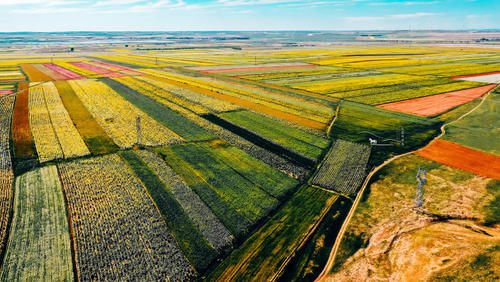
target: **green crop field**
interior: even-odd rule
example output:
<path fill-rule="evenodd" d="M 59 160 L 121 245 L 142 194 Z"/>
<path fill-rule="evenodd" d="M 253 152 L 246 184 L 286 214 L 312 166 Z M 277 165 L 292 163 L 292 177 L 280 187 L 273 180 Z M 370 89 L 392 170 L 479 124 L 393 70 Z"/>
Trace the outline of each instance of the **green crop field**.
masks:
<path fill-rule="evenodd" d="M 486 152 L 500 156 L 500 142 L 492 142 L 492 140 L 500 140 L 500 133 L 498 129 L 500 126 L 500 122 L 498 118 L 500 111 L 500 91 L 497 90 L 496 92 L 492 93 L 478 110 L 461 120 L 451 125 L 447 128 L 447 132 L 444 138 L 447 140 L 451 141 L 470 147 L 479 149 Z"/>
<path fill-rule="evenodd" d="M 2 281 L 50 280 L 55 281 L 73 281 L 74 279 L 70 237 L 64 197 L 56 166 L 50 166 L 26 173 L 16 178 L 14 205 L 14 214 L 9 241 L 0 277 Z"/>

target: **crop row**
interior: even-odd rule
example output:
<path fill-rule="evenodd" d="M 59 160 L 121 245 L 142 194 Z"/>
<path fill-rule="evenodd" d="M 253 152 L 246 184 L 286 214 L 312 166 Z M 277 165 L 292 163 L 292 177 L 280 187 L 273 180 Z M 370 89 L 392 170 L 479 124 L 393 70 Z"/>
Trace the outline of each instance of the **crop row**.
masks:
<path fill-rule="evenodd" d="M 346 98 L 348 100 L 367 104 L 372 105 L 376 105 L 394 102 L 404 100 L 428 96 L 432 95 L 445 93 L 454 91 L 466 89 L 473 88 L 485 85 L 485 84 L 476 82 L 468 81 L 458 81 L 456 82 L 412 88 L 406 89 L 404 88 L 398 91 L 383 93 L 379 93 L 375 92 L 372 94 L 363 95 L 359 96 Z"/>
<path fill-rule="evenodd" d="M 85 77 L 92 78 L 102 77 L 102 75 L 97 74 L 88 70 L 78 67 L 66 61 L 60 60 L 56 60 L 54 61 L 55 65 L 56 65 L 62 68 L 70 71 L 77 74 Z"/>
<path fill-rule="evenodd" d="M 210 209 L 190 187 L 186 184 L 184 180 L 175 173 L 162 159 L 152 152 L 142 150 L 137 152 L 137 155 L 148 165 L 167 187 L 179 203 L 190 218 L 214 248 L 219 251 L 231 244 L 234 238 L 227 229 L 213 213 Z"/>
<path fill-rule="evenodd" d="M 119 148 L 111 139 L 97 122 L 88 111 L 77 96 L 67 81 L 58 81 L 54 83 L 60 95 L 60 97 L 72 120 L 75 126 L 87 145 L 91 153 L 95 155 L 113 152 L 117 151 Z"/>
<path fill-rule="evenodd" d="M 105 68 L 99 67 L 101 66 L 92 65 L 88 63 L 84 62 L 71 62 L 68 64 L 71 64 L 79 68 L 101 75 L 108 77 L 120 77 L 125 75 L 120 73 L 119 72 L 115 72 Z"/>
<path fill-rule="evenodd" d="M 22 64 L 20 65 L 23 71 L 28 77 L 28 79 L 32 82 L 50 81 L 54 80 L 51 77 L 37 69 L 31 64 Z"/>
<path fill-rule="evenodd" d="M 366 167 L 370 154 L 371 148 L 368 146 L 342 140 L 337 140 L 330 153 L 325 160 L 316 175 L 312 181 L 312 184 L 317 185 L 323 188 L 334 190 L 341 193 L 351 195 L 355 194 L 361 185 L 366 173 Z"/>
<path fill-rule="evenodd" d="M 10 144 L 9 140 L 10 136 L 10 127 L 15 98 L 11 96 L 0 99 L 0 254 L 3 254 L 7 232 L 8 219 L 11 211 L 12 189 L 13 179 L 14 181 L 10 151 Z"/>
<path fill-rule="evenodd" d="M 106 80 L 107 83 L 117 88 L 122 88 L 120 93 L 130 101 L 134 101 L 134 105 L 142 106 L 144 110 L 148 109 L 148 113 L 156 119 L 163 122 L 167 126 L 183 137 L 196 140 L 211 139 L 217 136 L 223 139 L 254 157 L 292 177 L 302 179 L 307 174 L 307 170 L 292 163 L 288 160 L 270 152 L 223 128 L 203 118 L 191 111 L 167 100 L 155 96 L 153 100 L 128 88 L 128 95 L 122 84 L 114 85 L 118 82 L 111 80 Z"/>
<path fill-rule="evenodd" d="M 48 281 L 74 281 L 70 235 L 68 231 L 68 223 L 63 193 L 56 166 L 48 166 L 23 174 L 16 179 L 14 210 L 8 245 L 0 277 L 1 281 L 25 281 L 29 280 Z"/>
<path fill-rule="evenodd" d="M 328 70 L 330 71 L 325 70 L 321 72 L 313 73 L 299 73 L 296 75 L 285 76 L 281 77 L 277 76 L 274 78 L 266 78 L 264 77 L 262 81 L 268 83 L 286 86 L 290 86 L 294 84 L 307 83 L 329 79 L 344 78 L 359 77 L 369 75 L 374 75 L 380 72 L 368 70 L 357 71 L 353 71 L 349 69 L 334 69 Z M 249 78 L 252 79 L 252 77 Z"/>
<path fill-rule="evenodd" d="M 387 71 L 412 74 L 425 75 L 435 75 L 447 77 L 480 73 L 484 73 L 493 71 L 497 71 L 500 69 L 500 65 L 496 64 L 484 64 L 462 63 L 444 63 L 440 64 L 419 66 L 404 67 L 393 69 L 393 68 L 385 70 L 383 68 L 379 71 Z"/>
<path fill-rule="evenodd" d="M 248 111 L 237 111 L 233 112 L 223 113 L 219 115 L 229 121 L 241 126 L 275 142 L 313 159 L 318 159 L 322 153 L 323 149 L 327 148 L 329 144 L 328 140 L 294 128 L 288 127 L 258 114 Z"/>
<path fill-rule="evenodd" d="M 200 104 L 191 101 L 183 97 L 170 92 L 165 90 L 163 87 L 154 85 L 150 82 L 155 80 L 143 79 L 138 79 L 131 77 L 123 77 L 121 78 L 115 78 L 115 80 L 135 90 L 148 96 L 153 97 L 157 96 L 163 99 L 166 99 L 170 101 L 188 109 L 198 114 L 205 114 L 210 112 L 206 107 Z"/>
<path fill-rule="evenodd" d="M 175 133 L 160 124 L 138 108 L 131 104 L 103 82 L 90 80 L 74 80 L 69 82 L 78 97 L 95 119 L 119 147 L 124 148 L 129 148 L 137 143 L 137 137 L 136 118 L 140 116 L 141 122 L 141 137 L 140 144 L 152 146 L 179 143 L 183 140 Z M 98 94 L 98 99 L 95 95 Z"/>
<path fill-rule="evenodd" d="M 161 280 L 182 281 L 187 280 L 193 276 L 194 272 L 186 258 L 172 236 L 166 224 L 141 183 L 117 155 L 108 155 L 86 160 L 80 160 L 59 165 L 60 175 L 66 195 L 71 223 L 71 228 L 75 243 L 75 252 L 77 264 L 77 272 L 81 281 L 104 280 L 139 280 L 146 281 Z"/>
<path fill-rule="evenodd" d="M 240 109 L 240 107 L 236 105 L 226 101 L 218 99 L 208 96 L 183 88 L 170 84 L 160 80 L 149 77 L 140 77 L 140 79 L 151 84 L 171 93 L 189 100 L 197 104 L 202 105 L 213 111 L 218 112 L 229 111 L 233 110 Z M 195 109 L 189 108 L 193 111 Z M 201 113 L 200 111 L 196 113 Z"/>
<path fill-rule="evenodd" d="M 57 89 L 52 82 L 43 84 L 43 89 L 45 101 L 50 117 L 51 122 L 65 158 L 70 158 L 88 155 L 90 153 L 79 133 L 75 127 L 73 122 L 63 104 Z"/>
<path fill-rule="evenodd" d="M 29 94 L 29 113 L 31 128 L 40 162 L 44 162 L 56 159 L 67 158 L 71 158 L 90 154 L 84 142 L 75 127 L 72 121 L 62 103 L 57 90 L 52 82 L 31 86 Z"/>
<path fill-rule="evenodd" d="M 116 72 L 120 72 L 124 74 L 131 75 L 143 75 L 143 74 L 130 68 L 113 64 L 108 63 L 99 61 L 90 61 L 89 64 L 110 70 Z"/>
<path fill-rule="evenodd" d="M 279 204 L 279 200 L 272 196 L 269 189 L 284 189 L 279 187 L 285 187 L 288 191 L 296 182 L 282 174 L 273 176 L 267 181 L 272 181 L 272 186 L 269 182 L 266 184 L 257 179 L 260 175 L 255 172 L 261 169 L 252 165 L 246 167 L 238 166 L 242 162 L 236 163 L 230 159 L 222 158 L 215 148 L 193 144 L 181 144 L 161 148 L 157 151 L 164 157 L 169 166 L 173 168 L 212 210 L 215 214 L 231 232 L 235 237 L 239 238 L 248 231 L 249 227 L 265 216 Z M 242 151 L 237 150 L 235 157 L 247 155 Z M 268 170 L 273 168 L 266 165 Z M 259 165 L 265 165 L 259 161 Z"/>
<path fill-rule="evenodd" d="M 45 100 L 43 85 L 37 85 L 32 83 L 30 85 L 28 106 L 29 104 L 29 116 L 31 131 L 33 135 L 38 156 L 41 163 L 57 159 L 63 159 L 63 153 L 52 123 L 50 119 L 50 115 Z"/>
<path fill-rule="evenodd" d="M 29 83 L 20 83 L 18 86 L 18 92 L 16 96 L 15 108 L 14 108 L 12 124 L 12 137 L 14 148 L 14 156 L 19 157 L 32 157 L 36 156 L 35 148 L 30 126 L 29 113 Z"/>
<path fill-rule="evenodd" d="M 316 189 L 312 187 L 303 186 L 260 228 L 213 271 L 208 278 L 209 281 L 263 281 L 270 280 L 279 270 L 282 265 L 296 250 L 307 235 L 311 227 L 316 223 L 323 213 L 327 212 L 339 197 L 333 194 L 320 189 Z"/>
<path fill-rule="evenodd" d="M 172 235 L 183 252 L 193 267 L 199 272 L 204 272 L 217 256 L 217 252 L 204 236 L 199 229 L 189 217 L 168 187 L 164 183 L 141 158 L 132 151 L 123 151 L 118 154 L 127 164 L 137 176 L 146 188 L 151 198 L 155 203 L 158 210 L 164 219 Z"/>
<path fill-rule="evenodd" d="M 349 91 L 366 88 L 388 86 L 398 84 L 409 83 L 422 80 L 422 77 L 402 74 L 378 74 L 376 75 L 372 75 L 356 77 L 327 79 L 320 81 L 307 82 L 303 83 L 292 83 L 292 87 L 306 90 L 324 94 L 329 94 L 339 92 Z"/>
<path fill-rule="evenodd" d="M 123 57 L 114 56 L 106 55 L 95 55 L 94 57 L 102 59 L 109 61 L 115 61 L 113 62 L 123 63 L 131 65 L 146 67 L 151 68 L 162 67 L 169 66 L 165 64 L 160 62 L 159 64 L 150 61 L 144 60 L 135 59 Z"/>
<path fill-rule="evenodd" d="M 212 66 L 217 64 L 213 64 L 215 63 L 205 61 L 189 59 L 175 58 L 171 57 L 157 56 L 153 57 L 141 55 L 130 55 L 124 54 L 126 55 L 119 55 L 119 57 L 133 58 L 138 59 L 143 59 L 152 61 L 153 60 L 167 63 L 168 64 L 186 66 L 184 65 L 206 66 Z"/>
<path fill-rule="evenodd" d="M 147 96 L 117 81 L 107 78 L 103 78 L 102 80 L 120 95 L 136 107 L 143 111 L 154 119 L 180 136 L 184 139 L 190 141 L 195 141 L 213 139 L 214 136 L 201 127 L 189 120 L 179 113 L 184 112 L 188 112 L 197 117 L 200 117 L 187 109 L 158 96 Z"/>
<path fill-rule="evenodd" d="M 159 77 L 158 79 L 186 88 L 193 88 L 193 91 L 235 103 L 235 102 L 227 98 L 238 99 L 242 101 L 238 105 L 249 108 L 254 103 L 275 110 L 267 113 L 284 119 L 284 115 L 279 117 L 278 113 L 281 112 L 294 116 L 298 119 L 301 118 L 312 120 L 316 122 L 327 122 L 331 117 L 332 112 L 330 108 L 319 102 L 314 102 L 303 99 L 299 97 L 277 91 L 265 90 L 261 87 L 246 84 L 233 80 L 230 82 L 220 78 L 212 76 L 200 75 L 196 77 L 168 73 L 156 71 L 148 71 Z M 219 97 L 213 95 L 213 93 L 219 93 Z"/>

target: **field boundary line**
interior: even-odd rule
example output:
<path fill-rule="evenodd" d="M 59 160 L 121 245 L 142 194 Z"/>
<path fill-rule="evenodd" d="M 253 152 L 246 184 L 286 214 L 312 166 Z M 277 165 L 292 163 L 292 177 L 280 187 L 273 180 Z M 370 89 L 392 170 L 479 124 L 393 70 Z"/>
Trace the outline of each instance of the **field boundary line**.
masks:
<path fill-rule="evenodd" d="M 421 149 L 419 149 L 395 156 L 385 161 L 380 165 L 373 169 L 367 176 L 360 191 L 359 191 L 348 215 L 343 224 L 337 236 L 329 258 L 323 270 L 320 274 L 315 280 L 315 282 L 324 281 L 327 275 L 332 267 L 341 242 L 349 224 L 361 199 L 363 196 L 365 190 L 374 174 L 382 168 L 398 158 L 411 154 Z M 482 101 L 472 109 L 458 118 L 450 122 L 443 124 L 440 129 L 441 133 L 437 136 L 429 143 L 422 147 L 423 148 L 434 142 L 445 134 L 445 128 L 449 125 L 459 121 L 473 112 L 479 108 L 484 102 L 498 87 L 497 86 L 482 97 Z"/>
<path fill-rule="evenodd" d="M 335 112 L 335 116 L 331 123 L 330 124 L 327 130 L 326 135 L 327 133 L 327 138 L 330 138 L 331 131 L 338 117 L 339 112 L 340 108 L 340 107 L 342 100 L 340 100 L 338 104 Z"/>
<path fill-rule="evenodd" d="M 300 241 L 300 242 L 292 251 L 286 258 L 282 263 L 275 274 L 268 280 L 273 282 L 278 280 L 289 263 L 294 257 L 297 251 L 301 249 L 308 241 L 309 239 L 314 233 L 325 217 L 331 209 L 334 203 L 338 201 L 341 196 L 339 195 L 335 195 L 330 199 L 330 203 L 325 207 L 317 221 L 311 226 L 305 235 Z"/>

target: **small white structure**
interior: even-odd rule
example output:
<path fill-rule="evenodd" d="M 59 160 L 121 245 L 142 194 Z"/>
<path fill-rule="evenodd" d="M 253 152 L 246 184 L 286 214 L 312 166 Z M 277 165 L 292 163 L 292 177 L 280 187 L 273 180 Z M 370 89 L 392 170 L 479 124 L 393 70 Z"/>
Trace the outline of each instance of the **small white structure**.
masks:
<path fill-rule="evenodd" d="M 377 145 L 377 140 L 370 138 L 369 137 L 370 145 Z"/>

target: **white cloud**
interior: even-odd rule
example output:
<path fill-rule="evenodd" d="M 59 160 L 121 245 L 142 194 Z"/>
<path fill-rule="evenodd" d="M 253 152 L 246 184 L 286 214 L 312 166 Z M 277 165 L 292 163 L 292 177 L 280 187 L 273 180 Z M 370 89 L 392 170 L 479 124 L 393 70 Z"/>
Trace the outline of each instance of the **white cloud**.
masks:
<path fill-rule="evenodd" d="M 421 12 L 421 13 L 403 14 L 398 14 L 390 15 L 391 18 L 398 19 L 404 19 L 417 18 L 431 16 L 439 15 L 435 13 L 429 13 Z"/>
<path fill-rule="evenodd" d="M 395 14 L 384 16 L 368 16 L 348 17 L 344 17 L 345 20 L 349 22 L 366 22 L 381 21 L 387 19 L 408 19 L 424 17 L 440 15 L 436 13 L 429 13 L 419 12 L 421 13 L 405 14 Z"/>
<path fill-rule="evenodd" d="M 410 6 L 417 5 L 431 5 L 440 3 L 440 1 L 405 1 L 401 2 L 376 2 L 368 3 L 368 5 L 373 6 L 381 6 L 400 5 Z"/>

